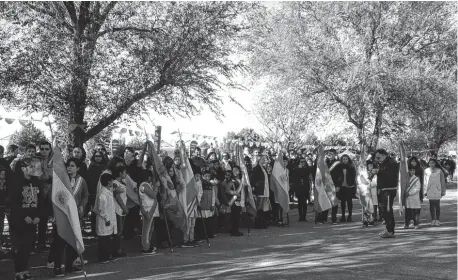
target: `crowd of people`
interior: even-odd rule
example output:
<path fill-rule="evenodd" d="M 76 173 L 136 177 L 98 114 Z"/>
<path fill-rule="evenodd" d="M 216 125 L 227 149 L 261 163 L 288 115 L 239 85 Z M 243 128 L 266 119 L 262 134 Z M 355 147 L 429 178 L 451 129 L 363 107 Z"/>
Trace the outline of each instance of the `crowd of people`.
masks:
<path fill-rule="evenodd" d="M 289 201 L 298 203 L 298 222 L 307 222 L 308 205 L 314 204 L 314 193 L 317 165 L 317 156 L 316 152 L 293 151 L 279 155 L 273 150 L 245 147 L 243 151 L 243 167 L 236 159 L 234 154 L 211 149 L 204 159 L 201 149 L 197 146 L 192 156 L 186 155 L 192 169 L 197 191 L 196 205 L 180 205 L 179 198 L 185 184 L 180 172 L 183 164 L 179 151 L 172 155 L 161 153 L 161 161 L 171 182 L 161 182 L 159 166 L 146 152 L 150 147 L 147 141 L 141 152 L 127 146 L 122 156 L 111 156 L 102 144 L 97 145 L 88 159 L 84 147 L 73 147 L 66 157 L 65 165 L 82 226 L 86 220 L 90 225 L 90 231 L 83 234 L 98 236 L 98 259 L 102 264 L 127 256 L 122 241 L 132 239 L 138 234 L 142 235 L 139 250 L 143 254 L 155 254 L 157 249 L 172 247 L 190 248 L 199 246 L 201 242 L 225 233 L 237 237 L 245 235 L 239 230 L 242 212 L 252 213 L 247 221 L 250 228 L 252 218 L 255 228 L 266 228 L 273 225 L 284 226 L 289 221 L 271 187 L 272 173 L 275 161 L 282 160 L 282 165 L 289 188 Z M 53 180 L 53 147 L 48 141 L 40 141 L 37 145 L 29 144 L 20 156 L 18 146 L 10 145 L 5 156 L 4 148 L 0 145 L 0 239 L 4 241 L 3 229 L 5 216 L 7 216 L 14 255 L 16 279 L 32 279 L 28 270 L 28 260 L 31 253 L 44 250 L 48 241 L 52 237 L 47 267 L 52 268 L 56 277 L 71 273 L 81 272 L 81 260 L 75 250 L 58 235 L 55 223 L 50 237 L 48 233 L 48 222 L 54 223 L 51 191 Z M 435 154 L 431 154 L 426 162 L 411 155 L 408 160 L 410 183 L 405 193 L 405 228 L 414 227 L 419 229 L 419 215 L 424 196 L 429 198 L 432 226 L 440 226 L 440 198 L 445 195 L 447 177 L 454 175 L 455 163 L 451 158 L 440 162 Z M 387 229 L 379 235 L 384 238 L 394 237 L 394 223 L 393 204 L 398 188 L 399 160 L 382 149 L 369 154 L 365 164 L 373 208 L 370 215 L 363 215 L 362 226 L 368 226 L 384 221 Z M 331 224 L 353 222 L 353 199 L 358 198 L 357 177 L 361 170 L 348 154 L 338 156 L 336 150 L 330 149 L 326 155 L 326 161 L 340 206 L 341 215 L 338 221 L 338 203 L 331 208 Z M 172 205 L 176 211 L 187 211 L 186 222 L 166 213 Z M 320 212 L 315 210 L 315 223 L 328 223 L 328 210 Z M 246 167 L 251 188 L 243 180 L 243 173 Z M 255 209 L 250 209 L 249 198 L 254 199 Z M 133 189 L 139 196 L 128 195 Z"/>

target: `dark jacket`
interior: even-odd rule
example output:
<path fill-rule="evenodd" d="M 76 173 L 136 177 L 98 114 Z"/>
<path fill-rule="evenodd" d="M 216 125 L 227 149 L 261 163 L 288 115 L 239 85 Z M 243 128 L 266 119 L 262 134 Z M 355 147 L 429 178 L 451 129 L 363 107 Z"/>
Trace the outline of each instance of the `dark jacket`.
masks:
<path fill-rule="evenodd" d="M 264 194 L 265 182 L 269 178 L 265 178 L 264 173 L 261 166 L 260 165 L 256 165 L 252 170 L 250 181 L 252 188 L 254 188 L 254 195 L 262 195 Z"/>
<path fill-rule="evenodd" d="M 344 164 L 340 164 L 340 165 L 336 167 L 335 172 L 337 179 L 336 186 L 341 187 L 343 183 L 344 179 L 344 174 L 343 170 L 346 169 L 346 182 L 348 186 L 356 186 L 356 170 L 353 166 L 349 166 Z"/>
<path fill-rule="evenodd" d="M 87 171 L 87 180 L 86 180 L 88 188 L 89 195 L 96 195 L 97 193 L 97 185 L 100 177 L 102 173 L 106 168 L 106 164 L 103 164 L 91 163 Z"/>
<path fill-rule="evenodd" d="M 13 225 L 17 230 L 28 226 L 25 220 L 28 215 L 32 220 L 41 216 L 43 208 L 41 204 L 42 200 L 38 198 L 41 191 L 43 191 L 44 185 L 43 181 L 36 178 L 32 178 L 31 180 L 23 178 L 16 179 L 15 187 L 10 191 L 10 193 L 7 206 L 11 209 L 10 220 Z"/>
<path fill-rule="evenodd" d="M 296 167 L 290 174 L 290 184 L 293 190 L 299 195 L 305 195 L 309 193 L 310 191 L 310 183 L 309 179 L 310 175 L 310 169 L 306 167 L 302 168 Z"/>
<path fill-rule="evenodd" d="M 399 169 L 399 165 L 393 158 L 389 157 L 387 157 L 384 161 L 380 163 L 377 175 L 377 187 L 381 190 L 388 188 L 397 188 L 398 184 Z"/>
<path fill-rule="evenodd" d="M 341 166 L 336 166 L 331 172 L 330 170 L 331 177 L 335 186 L 339 186 L 339 175 L 340 177 L 339 168 Z M 329 160 L 329 158 L 326 162 L 326 163 L 329 169 L 333 164 L 334 166 L 334 163 L 339 162 L 339 161 L 335 159 Z"/>
<path fill-rule="evenodd" d="M 78 171 L 78 175 L 80 175 L 83 179 L 87 181 L 87 176 L 88 168 L 85 162 L 83 161 L 81 161 L 81 163 L 80 167 Z"/>
<path fill-rule="evenodd" d="M 10 166 L 6 160 L 2 158 L 0 158 L 0 166 L 2 166 L 5 171 L 5 179 L 4 183 L 0 183 L 0 207 L 5 206 L 7 202 L 9 191 L 12 190 L 14 182 L 13 181 L 14 178 L 13 173 L 10 167 Z"/>

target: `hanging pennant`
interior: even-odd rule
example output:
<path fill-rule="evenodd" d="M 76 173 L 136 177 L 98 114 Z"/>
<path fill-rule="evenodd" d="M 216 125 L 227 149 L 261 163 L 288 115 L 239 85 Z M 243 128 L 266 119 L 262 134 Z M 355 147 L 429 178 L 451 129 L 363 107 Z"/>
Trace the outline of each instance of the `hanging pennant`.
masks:
<path fill-rule="evenodd" d="M 19 120 L 19 123 L 24 127 L 26 127 L 29 123 L 30 125 L 30 120 L 22 119 L 23 120 Z"/>
<path fill-rule="evenodd" d="M 139 137 L 143 134 L 141 132 L 137 131 L 135 131 L 135 135 L 138 137 Z"/>
<path fill-rule="evenodd" d="M 8 124 L 12 124 L 15 120 L 16 119 L 9 118 L 5 118 L 5 120 L 7 123 Z"/>
<path fill-rule="evenodd" d="M 122 128 L 120 131 L 120 134 L 123 134 L 127 132 L 127 129 L 126 128 Z"/>
<path fill-rule="evenodd" d="M 130 136 L 134 136 L 134 135 L 133 131 L 129 129 L 129 132 Z"/>

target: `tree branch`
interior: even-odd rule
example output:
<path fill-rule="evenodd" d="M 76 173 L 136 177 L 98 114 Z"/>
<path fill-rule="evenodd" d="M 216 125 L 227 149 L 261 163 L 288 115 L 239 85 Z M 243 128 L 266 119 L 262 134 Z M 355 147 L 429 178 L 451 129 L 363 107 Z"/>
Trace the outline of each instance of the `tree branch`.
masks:
<path fill-rule="evenodd" d="M 156 32 L 156 33 L 161 31 L 162 30 L 157 28 L 149 29 L 145 29 L 132 26 L 127 26 L 129 27 L 120 27 L 108 29 L 102 31 L 97 34 L 97 38 L 101 37 L 106 34 L 109 33 L 110 33 L 125 31 L 143 32 L 147 33 L 152 32 Z"/>
<path fill-rule="evenodd" d="M 116 120 L 126 112 L 132 105 L 164 87 L 165 85 L 164 81 L 160 81 L 150 88 L 146 89 L 142 92 L 125 101 L 122 105 L 118 107 L 118 109 L 103 119 L 96 125 L 87 131 L 85 138 L 86 140 L 91 138 L 101 132 L 105 128 Z"/>
<path fill-rule="evenodd" d="M 76 10 L 73 2 L 69 1 L 65 1 L 63 2 L 69 14 L 73 24 L 73 26 L 77 27 L 78 19 L 77 20 Z"/>

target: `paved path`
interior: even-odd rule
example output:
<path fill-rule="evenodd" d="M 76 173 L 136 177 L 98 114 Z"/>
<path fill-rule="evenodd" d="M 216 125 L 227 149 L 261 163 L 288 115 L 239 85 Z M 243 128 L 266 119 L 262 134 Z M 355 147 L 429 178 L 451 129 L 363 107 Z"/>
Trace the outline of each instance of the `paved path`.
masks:
<path fill-rule="evenodd" d="M 429 227 L 429 201 L 424 201 L 421 216 L 422 229 L 416 230 L 403 230 L 403 218 L 396 211 L 396 239 L 380 239 L 377 234 L 385 228 L 381 225 L 369 228 L 360 228 L 361 208 L 355 199 L 354 223 L 316 225 L 312 222 L 314 213 L 310 211 L 307 223 L 298 223 L 296 209 L 291 214 L 291 227 L 283 228 L 271 227 L 266 230 L 253 230 L 251 237 L 231 237 L 226 234 L 221 234 L 211 241 L 211 249 L 203 242 L 199 248 L 181 248 L 172 253 L 168 250 L 162 250 L 152 256 L 139 255 L 140 241 L 138 237 L 133 241 L 127 241 L 124 245 L 130 256 L 105 265 L 95 263 L 96 244 L 88 246 L 86 255 L 90 262 L 87 267 L 89 279 L 153 279 L 157 280 L 166 279 L 331 279 L 357 280 L 362 279 L 392 280 L 397 279 L 420 280 L 443 279 L 457 279 L 457 212 L 456 189 L 449 189 L 446 196 L 441 202 L 441 227 Z M 49 279 L 52 275 L 52 270 L 39 267 L 32 270 L 37 279 Z M 46 254 L 33 257 L 32 267 L 46 264 Z M 64 279 L 84 279 L 83 275 L 70 275 Z"/>

